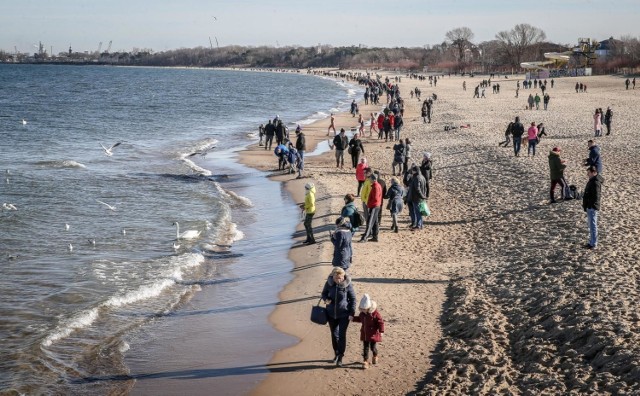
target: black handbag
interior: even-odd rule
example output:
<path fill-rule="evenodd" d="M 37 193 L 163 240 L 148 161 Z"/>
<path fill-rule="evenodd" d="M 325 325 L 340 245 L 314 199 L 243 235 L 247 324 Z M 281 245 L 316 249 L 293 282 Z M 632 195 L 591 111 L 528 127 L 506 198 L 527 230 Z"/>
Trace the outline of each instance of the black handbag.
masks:
<path fill-rule="evenodd" d="M 324 325 L 327 324 L 328 320 L 326 309 L 325 307 L 320 307 L 320 302 L 322 299 L 321 297 L 317 305 L 312 306 L 311 314 L 310 318 L 312 322 L 320 325 Z"/>

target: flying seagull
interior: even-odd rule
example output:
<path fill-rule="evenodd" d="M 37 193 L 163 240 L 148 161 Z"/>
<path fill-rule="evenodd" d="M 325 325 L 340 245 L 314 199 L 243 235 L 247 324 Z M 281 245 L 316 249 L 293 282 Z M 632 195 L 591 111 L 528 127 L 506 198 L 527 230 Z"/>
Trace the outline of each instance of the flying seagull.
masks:
<path fill-rule="evenodd" d="M 116 207 L 108 204 L 102 201 L 96 199 L 96 203 L 97 202 L 104 205 L 109 209 L 113 211 L 117 210 L 116 209 Z"/>
<path fill-rule="evenodd" d="M 117 142 L 109 148 L 106 148 L 101 142 L 100 144 L 104 151 L 105 151 L 105 155 L 110 156 L 114 155 L 113 154 L 112 150 L 121 144 L 121 142 Z"/>
<path fill-rule="evenodd" d="M 11 210 L 16 211 L 18 210 L 16 206 L 10 203 L 3 203 L 2 208 L 6 210 L 11 211 Z"/>

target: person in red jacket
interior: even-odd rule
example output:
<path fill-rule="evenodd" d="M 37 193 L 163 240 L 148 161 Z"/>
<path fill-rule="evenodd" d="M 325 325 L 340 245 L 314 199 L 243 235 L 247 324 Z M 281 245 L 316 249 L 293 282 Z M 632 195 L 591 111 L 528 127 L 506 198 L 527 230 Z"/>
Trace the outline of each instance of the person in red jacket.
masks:
<path fill-rule="evenodd" d="M 356 195 L 359 196 L 362 188 L 366 179 L 365 172 L 365 170 L 368 166 L 366 158 L 362 157 L 356 167 L 356 171 L 355 173 L 358 184 L 357 193 Z"/>
<path fill-rule="evenodd" d="M 369 349 L 373 355 L 372 362 L 374 365 L 378 363 L 378 356 L 377 343 L 382 341 L 382 335 L 384 332 L 384 321 L 377 309 L 377 305 L 375 301 L 371 300 L 368 294 L 364 294 L 360 302 L 359 307 L 360 312 L 358 316 L 353 316 L 353 321 L 361 323 L 361 334 L 360 338 L 363 343 L 363 368 L 366 369 L 369 367 Z"/>
<path fill-rule="evenodd" d="M 384 130 L 384 122 L 385 116 L 383 112 L 380 112 L 378 116 L 377 122 L 378 126 L 378 139 L 382 139 Z"/>
<path fill-rule="evenodd" d="M 371 183 L 371 190 L 368 197 L 367 204 L 368 213 L 367 222 L 367 226 L 365 234 L 361 237 L 360 242 L 366 242 L 368 237 L 371 236 L 370 242 L 378 242 L 379 224 L 378 220 L 382 202 L 382 186 L 377 182 L 378 176 L 374 173 L 370 175 Z"/>

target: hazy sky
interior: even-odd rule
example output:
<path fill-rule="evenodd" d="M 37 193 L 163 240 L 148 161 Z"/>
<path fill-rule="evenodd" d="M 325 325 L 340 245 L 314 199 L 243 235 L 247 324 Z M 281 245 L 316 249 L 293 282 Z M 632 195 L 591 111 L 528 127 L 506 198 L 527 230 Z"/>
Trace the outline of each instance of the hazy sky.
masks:
<path fill-rule="evenodd" d="M 216 36 L 220 45 L 315 45 L 319 43 L 335 45 L 402 46 L 419 46 L 441 43 L 447 30 L 467 25 L 475 34 L 474 43 L 492 39 L 498 31 L 510 29 L 517 23 L 528 23 L 543 29 L 550 41 L 567 44 L 576 42 L 578 37 L 591 37 L 599 40 L 629 34 L 639 36 L 640 0 L 593 1 L 589 0 L 443 0 L 439 1 L 423 0 L 325 0 L 317 1 L 295 0 L 182 0 L 178 1 L 158 0 L 0 0 L 0 49 L 12 51 L 15 45 L 22 52 L 33 52 L 41 40 L 48 52 L 52 45 L 54 53 L 68 50 L 70 44 L 75 51 L 97 51 L 99 41 L 103 43 L 103 52 L 112 39 L 112 51 L 129 51 L 133 48 L 150 48 L 156 51 L 185 47 L 208 46 L 210 36 L 214 45 Z"/>

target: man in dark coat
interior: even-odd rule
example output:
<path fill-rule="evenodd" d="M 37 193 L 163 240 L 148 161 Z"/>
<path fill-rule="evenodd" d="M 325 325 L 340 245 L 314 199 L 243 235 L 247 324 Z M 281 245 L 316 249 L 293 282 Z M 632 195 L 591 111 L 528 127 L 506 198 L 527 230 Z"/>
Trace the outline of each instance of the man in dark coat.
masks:
<path fill-rule="evenodd" d="M 585 166 L 594 166 L 598 172 L 598 174 L 602 174 L 603 169 L 602 168 L 602 162 L 600 154 L 600 147 L 595 144 L 594 140 L 588 140 L 589 153 L 589 157 L 585 161 Z"/>
<path fill-rule="evenodd" d="M 275 126 L 270 119 L 264 129 L 265 133 L 266 140 L 265 141 L 265 150 L 271 150 L 271 148 L 276 129 L 275 130 Z"/>
<path fill-rule="evenodd" d="M 600 208 L 601 192 L 601 187 L 604 182 L 603 176 L 599 175 L 597 169 L 593 166 L 588 166 L 587 173 L 589 180 L 585 188 L 583 198 L 583 208 L 587 214 L 587 218 L 590 234 L 589 242 L 583 246 L 592 250 L 597 248 L 597 244 L 598 228 L 597 229 L 598 212 Z"/>
<path fill-rule="evenodd" d="M 513 142 L 514 152 L 515 156 L 519 156 L 519 154 L 521 147 L 522 136 L 525 132 L 523 124 L 520 122 L 520 118 L 517 116 L 511 128 L 511 132 L 513 136 Z"/>
<path fill-rule="evenodd" d="M 301 178 L 304 176 L 302 175 L 304 168 L 304 154 L 306 150 L 306 142 L 304 133 L 300 129 L 296 129 L 296 137 L 297 135 L 295 147 L 298 153 L 299 162 L 298 167 L 298 174 L 297 178 Z"/>
<path fill-rule="evenodd" d="M 551 181 L 550 194 L 550 203 L 556 203 L 554 195 L 555 187 L 560 184 L 561 190 L 561 196 L 563 200 L 565 198 L 564 194 L 565 188 L 564 174 L 564 170 L 566 167 L 565 161 L 560 158 L 560 154 L 561 150 L 560 147 L 554 147 L 548 156 L 549 160 L 550 176 Z"/>
<path fill-rule="evenodd" d="M 417 166 L 413 166 L 411 169 L 412 176 L 409 185 L 407 195 L 407 202 L 409 206 L 412 222 L 411 229 L 414 230 L 423 228 L 423 222 L 419 207 L 421 202 L 427 199 L 429 195 L 429 188 L 426 180 Z"/>

